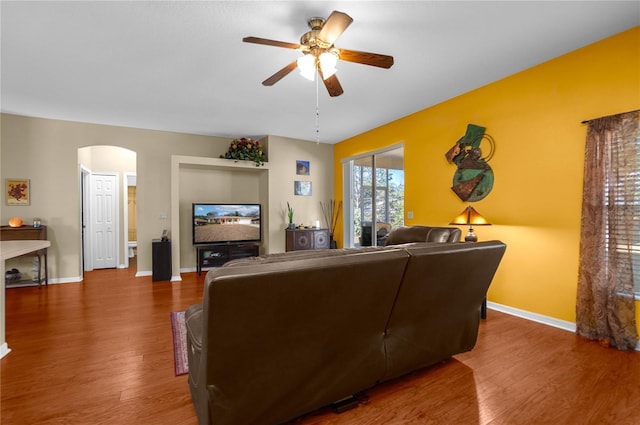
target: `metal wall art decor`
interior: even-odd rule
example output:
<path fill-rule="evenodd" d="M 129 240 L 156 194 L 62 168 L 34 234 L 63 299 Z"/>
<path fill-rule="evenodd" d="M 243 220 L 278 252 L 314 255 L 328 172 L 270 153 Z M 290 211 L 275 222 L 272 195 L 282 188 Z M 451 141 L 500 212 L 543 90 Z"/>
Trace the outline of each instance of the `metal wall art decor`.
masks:
<path fill-rule="evenodd" d="M 452 189 L 461 200 L 465 202 L 473 202 L 478 201 L 486 197 L 492 189 L 494 181 L 494 174 L 488 162 L 493 156 L 495 149 L 495 143 L 492 137 L 485 133 L 485 128 L 472 124 L 468 124 L 466 134 L 444 155 L 449 163 L 455 163 L 457 169 L 454 175 Z M 487 141 L 490 146 L 490 152 L 483 157 L 480 145 L 483 140 Z"/>

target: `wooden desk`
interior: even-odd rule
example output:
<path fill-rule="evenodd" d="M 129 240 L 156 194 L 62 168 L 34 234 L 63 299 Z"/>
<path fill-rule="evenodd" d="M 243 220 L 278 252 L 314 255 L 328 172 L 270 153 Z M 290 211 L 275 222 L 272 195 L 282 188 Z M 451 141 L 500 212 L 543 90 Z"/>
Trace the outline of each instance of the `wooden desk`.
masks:
<path fill-rule="evenodd" d="M 0 274 L 2 277 L 0 285 L 0 359 L 10 352 L 6 342 L 5 325 L 6 321 L 5 300 L 5 282 L 4 278 L 5 272 L 5 260 L 41 250 L 46 250 L 50 245 L 50 241 L 46 240 L 16 240 L 12 241 L 0 241 Z"/>
<path fill-rule="evenodd" d="M 29 225 L 25 225 L 20 227 L 0 226 L 0 241 L 34 240 L 47 240 L 47 227 L 43 225 L 39 227 L 34 227 Z M 43 281 L 46 286 L 48 283 L 47 248 L 45 248 L 22 254 L 25 256 L 36 256 L 38 259 L 38 274 L 37 281 L 39 287 Z M 44 274 L 43 271 L 43 258 L 44 260 Z M 4 273 L 1 279 L 5 278 Z M 24 284 L 24 281 L 19 282 Z"/>

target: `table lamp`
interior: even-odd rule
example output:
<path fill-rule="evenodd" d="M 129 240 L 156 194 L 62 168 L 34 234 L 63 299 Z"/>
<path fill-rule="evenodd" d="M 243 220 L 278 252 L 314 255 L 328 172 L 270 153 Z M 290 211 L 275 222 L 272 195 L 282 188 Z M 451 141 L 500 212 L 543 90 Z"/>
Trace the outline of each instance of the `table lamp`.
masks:
<path fill-rule="evenodd" d="M 465 242 L 477 242 L 477 237 L 473 230 L 473 225 L 490 225 L 490 223 L 472 207 L 468 206 L 457 216 L 451 221 L 451 225 L 469 225 L 469 230 L 465 238 Z"/>

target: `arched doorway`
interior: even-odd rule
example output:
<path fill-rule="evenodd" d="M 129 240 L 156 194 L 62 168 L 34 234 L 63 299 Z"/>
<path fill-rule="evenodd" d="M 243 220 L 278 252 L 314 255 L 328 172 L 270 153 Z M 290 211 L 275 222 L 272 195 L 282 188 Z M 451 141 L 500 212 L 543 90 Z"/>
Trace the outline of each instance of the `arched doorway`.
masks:
<path fill-rule="evenodd" d="M 136 211 L 135 204 L 131 215 L 129 198 L 131 193 L 135 194 L 137 153 L 128 149 L 115 146 L 89 146 L 78 149 L 78 162 L 80 171 L 81 209 L 81 234 L 82 272 L 97 268 L 128 268 L 130 255 L 135 252 L 136 240 L 131 240 L 130 235 L 137 235 Z M 114 261 L 104 261 L 112 255 Z M 105 214 L 113 209 L 110 217 Z M 129 189 L 133 186 L 134 190 Z"/>

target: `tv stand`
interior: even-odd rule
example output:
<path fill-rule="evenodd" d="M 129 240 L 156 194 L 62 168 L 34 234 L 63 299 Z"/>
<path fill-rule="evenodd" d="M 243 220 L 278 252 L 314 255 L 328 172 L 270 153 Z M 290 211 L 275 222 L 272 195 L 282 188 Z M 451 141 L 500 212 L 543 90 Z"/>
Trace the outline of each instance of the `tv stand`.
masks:
<path fill-rule="evenodd" d="M 259 256 L 259 243 L 227 243 L 225 244 L 197 245 L 197 272 L 199 277 L 203 267 L 219 267 L 229 261 L 236 259 Z"/>

